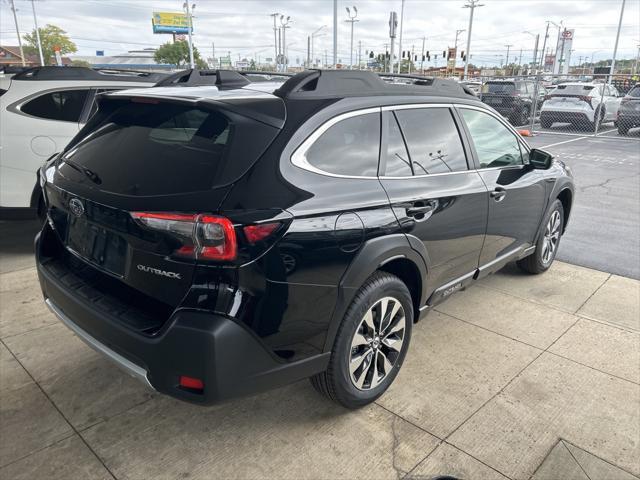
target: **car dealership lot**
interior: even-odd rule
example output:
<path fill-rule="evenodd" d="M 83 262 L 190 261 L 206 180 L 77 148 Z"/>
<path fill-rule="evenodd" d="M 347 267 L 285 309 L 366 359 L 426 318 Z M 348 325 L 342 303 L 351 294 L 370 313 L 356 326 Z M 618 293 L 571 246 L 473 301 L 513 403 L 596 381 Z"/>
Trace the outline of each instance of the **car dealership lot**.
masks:
<path fill-rule="evenodd" d="M 358 411 L 348 411 L 318 397 L 306 381 L 264 394 L 206 408 L 186 404 L 150 392 L 88 348 L 46 310 L 38 287 L 31 250 L 37 222 L 2 222 L 0 258 L 0 478 L 427 478 L 447 474 L 465 478 L 558 479 L 583 470 L 592 478 L 632 478 L 640 474 L 640 284 L 639 279 L 639 223 L 640 142 L 636 139 L 613 139 L 543 134 L 527 139 L 532 146 L 546 148 L 572 166 L 578 191 L 569 229 L 561 243 L 560 260 L 593 268 L 557 262 L 547 274 L 529 277 L 511 266 L 442 304 L 416 325 L 409 354 L 397 381 L 377 403 Z"/>
<path fill-rule="evenodd" d="M 503 478 L 526 479 L 538 469 L 537 478 L 563 478 L 575 465 L 562 456 L 565 448 L 577 449 L 583 469 L 609 469 L 617 478 L 640 473 L 640 282 L 558 261 L 546 275 L 528 276 L 510 267 L 443 304 L 416 325 L 409 354 L 397 381 L 377 403 L 357 411 L 348 411 L 317 396 L 306 380 L 272 392 L 207 408 L 189 405 L 151 392 L 88 348 L 46 310 L 39 291 L 34 266 L 0 274 L 2 316 L 0 325 L 2 382 L 0 390 L 0 475 L 4 478 L 395 478 L 452 474 L 467 478 Z"/>

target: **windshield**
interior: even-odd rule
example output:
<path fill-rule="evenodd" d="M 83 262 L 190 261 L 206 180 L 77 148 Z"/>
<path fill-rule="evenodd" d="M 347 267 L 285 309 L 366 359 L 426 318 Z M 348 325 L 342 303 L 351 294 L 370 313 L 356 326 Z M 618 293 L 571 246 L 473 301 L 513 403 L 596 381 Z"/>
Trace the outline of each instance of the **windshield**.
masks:
<path fill-rule="evenodd" d="M 132 101 L 107 102 L 106 109 L 101 108 L 82 139 L 66 151 L 61 158 L 61 173 L 72 179 L 109 192 L 140 196 L 191 192 L 205 190 L 232 182 L 257 159 L 277 130 L 260 123 L 241 117 L 234 120 L 220 112 L 174 103 L 162 103 L 154 100 L 141 102 Z M 244 142 L 237 137 L 245 138 Z"/>
<path fill-rule="evenodd" d="M 502 82 L 491 83 L 493 82 L 488 82 L 483 85 L 482 89 L 482 93 L 486 93 L 509 94 L 515 92 L 516 88 L 514 83 Z"/>
<path fill-rule="evenodd" d="M 636 98 L 640 98 L 640 85 L 635 85 L 627 94 L 628 96 Z"/>

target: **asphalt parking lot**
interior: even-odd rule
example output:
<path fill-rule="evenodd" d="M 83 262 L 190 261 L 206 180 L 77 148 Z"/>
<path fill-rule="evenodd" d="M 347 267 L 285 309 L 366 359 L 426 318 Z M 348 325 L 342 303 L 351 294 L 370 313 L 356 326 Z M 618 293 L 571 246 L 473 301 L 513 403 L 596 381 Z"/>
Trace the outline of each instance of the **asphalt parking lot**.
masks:
<path fill-rule="evenodd" d="M 576 187 L 576 198 L 567 232 L 562 239 L 558 255 L 559 259 L 573 264 L 580 265 L 633 278 L 640 279 L 640 128 L 632 131 L 630 137 L 598 137 L 541 133 L 526 139 L 531 146 L 545 149 L 570 166 L 575 177 Z"/>
<path fill-rule="evenodd" d="M 639 276 L 640 190 L 640 141 L 542 134 L 528 139 L 531 145 L 546 148 L 572 166 L 579 191 L 569 230 L 561 244 L 561 260 L 542 276 L 525 275 L 511 266 L 445 302 L 416 325 L 407 361 L 392 388 L 374 404 L 357 411 L 347 411 L 320 398 L 306 381 L 264 394 L 207 408 L 194 406 L 152 393 L 88 348 L 47 311 L 42 300 L 33 266 L 32 239 L 38 222 L 1 222 L 0 251 L 0 478 L 51 479 L 296 478 L 404 478 L 429 479 L 443 474 L 466 479 L 631 479 L 640 477 L 640 287 Z"/>

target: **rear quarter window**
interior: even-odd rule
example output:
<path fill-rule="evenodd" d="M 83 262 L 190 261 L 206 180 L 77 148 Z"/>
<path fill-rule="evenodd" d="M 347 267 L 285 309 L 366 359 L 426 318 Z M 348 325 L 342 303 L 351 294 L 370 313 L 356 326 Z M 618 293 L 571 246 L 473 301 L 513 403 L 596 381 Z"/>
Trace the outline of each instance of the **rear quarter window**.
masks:
<path fill-rule="evenodd" d="M 19 108 L 22 112 L 39 118 L 58 121 L 78 122 L 82 113 L 89 90 L 78 89 L 74 90 L 58 91 L 46 93 L 28 101 Z"/>
<path fill-rule="evenodd" d="M 482 93 L 486 93 L 505 94 L 512 93 L 516 91 L 516 87 L 514 83 L 504 82 L 488 82 L 483 85 L 482 89 Z"/>

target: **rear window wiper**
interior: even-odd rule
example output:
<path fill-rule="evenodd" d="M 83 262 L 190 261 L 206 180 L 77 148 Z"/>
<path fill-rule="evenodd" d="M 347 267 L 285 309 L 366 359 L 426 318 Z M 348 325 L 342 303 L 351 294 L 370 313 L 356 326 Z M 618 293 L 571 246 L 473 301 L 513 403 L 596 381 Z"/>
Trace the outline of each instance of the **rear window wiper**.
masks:
<path fill-rule="evenodd" d="M 69 159 L 61 158 L 64 162 L 74 169 L 82 173 L 90 179 L 94 183 L 98 185 L 102 183 L 100 177 L 94 172 L 87 168 L 80 165 Z"/>

